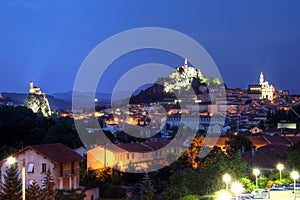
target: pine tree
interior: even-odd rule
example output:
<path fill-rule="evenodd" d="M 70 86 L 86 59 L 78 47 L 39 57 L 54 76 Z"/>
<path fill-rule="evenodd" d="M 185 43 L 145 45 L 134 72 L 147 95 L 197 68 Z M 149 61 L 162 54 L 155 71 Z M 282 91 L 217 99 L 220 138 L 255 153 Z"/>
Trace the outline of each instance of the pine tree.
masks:
<path fill-rule="evenodd" d="M 55 196 L 54 184 L 50 169 L 48 169 L 45 177 L 43 181 L 42 189 L 43 197 L 42 199 L 45 200 L 54 200 Z"/>
<path fill-rule="evenodd" d="M 4 176 L 4 183 L 1 187 L 2 190 L 0 194 L 0 199 L 11 200 L 20 200 L 22 196 L 22 182 L 20 177 L 19 174 L 17 165 L 12 165 L 6 169 L 6 173 Z"/>
<path fill-rule="evenodd" d="M 26 191 L 26 199 L 29 200 L 42 200 L 42 190 L 36 182 L 37 181 L 33 181 L 31 185 L 30 185 Z"/>
<path fill-rule="evenodd" d="M 152 181 L 148 174 L 149 173 L 145 173 L 145 175 L 142 182 L 141 187 L 141 194 L 142 192 L 141 199 L 144 200 L 150 200 L 154 199 L 155 194 L 155 190 L 152 184 Z"/>

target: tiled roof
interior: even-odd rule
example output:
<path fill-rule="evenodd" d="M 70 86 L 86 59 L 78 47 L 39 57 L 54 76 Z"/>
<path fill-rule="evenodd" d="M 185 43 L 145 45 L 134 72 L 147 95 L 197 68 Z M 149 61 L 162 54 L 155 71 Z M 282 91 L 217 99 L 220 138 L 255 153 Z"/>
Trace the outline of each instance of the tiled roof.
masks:
<path fill-rule="evenodd" d="M 150 148 L 143 145 L 139 143 L 125 143 L 123 144 L 118 144 L 117 146 L 127 151 L 132 152 L 148 152 L 152 150 Z"/>
<path fill-rule="evenodd" d="M 83 160 L 83 156 L 82 158 L 79 154 L 65 146 L 61 144 L 57 143 L 53 144 L 49 144 L 37 145 L 28 146 L 25 148 L 14 154 L 13 156 L 16 156 L 28 150 L 32 150 L 43 156 L 47 159 L 57 164 L 59 163 L 63 163 L 75 161 L 79 161 Z"/>
<path fill-rule="evenodd" d="M 79 161 L 83 160 L 83 157 L 79 155 L 79 154 L 65 146 L 59 143 L 53 143 L 55 144 L 50 144 L 36 145 L 28 146 L 13 155 L 15 157 L 25 152 L 25 151 L 32 150 L 43 156 L 47 159 L 55 163 L 55 164 L 62 163 L 70 162 L 75 161 Z M 7 160 L 2 160 L 0 163 L 4 162 Z"/>
<path fill-rule="evenodd" d="M 287 138 L 292 144 L 296 144 L 296 143 L 300 142 L 300 137 L 298 136 L 294 136 L 296 137 L 287 137 Z"/>
<path fill-rule="evenodd" d="M 147 147 L 148 147 L 153 150 L 157 150 L 162 148 L 166 146 L 170 141 L 171 140 L 161 140 L 159 141 L 145 142 L 141 144 L 143 145 Z"/>
<path fill-rule="evenodd" d="M 42 154 L 51 160 L 57 163 L 63 163 L 75 161 L 80 161 L 84 159 L 79 155 L 79 154 L 67 147 L 59 143 L 56 143 L 54 144 L 35 145 L 31 146 L 30 146 L 26 148 L 32 149 Z"/>
<path fill-rule="evenodd" d="M 289 146 L 291 145 L 290 141 L 285 137 L 277 136 L 264 136 L 265 138 L 273 144 L 277 144 Z"/>
<path fill-rule="evenodd" d="M 250 167 L 258 167 L 268 169 L 275 169 L 277 164 L 282 160 L 285 153 L 288 148 L 286 145 L 279 145 L 269 144 L 265 146 L 257 149 L 258 150 L 253 152 L 249 151 L 247 152 L 242 155 L 244 161 L 248 163 Z"/>
<path fill-rule="evenodd" d="M 259 148 L 268 144 L 270 143 L 266 140 L 265 139 L 264 137 L 260 136 L 249 136 L 248 138 L 253 145 L 254 146 L 257 148 Z"/>
<path fill-rule="evenodd" d="M 214 137 L 210 136 L 212 137 L 206 137 L 204 143 L 204 145 L 212 147 L 214 146 L 221 147 L 225 146 L 227 138 L 225 137 Z"/>

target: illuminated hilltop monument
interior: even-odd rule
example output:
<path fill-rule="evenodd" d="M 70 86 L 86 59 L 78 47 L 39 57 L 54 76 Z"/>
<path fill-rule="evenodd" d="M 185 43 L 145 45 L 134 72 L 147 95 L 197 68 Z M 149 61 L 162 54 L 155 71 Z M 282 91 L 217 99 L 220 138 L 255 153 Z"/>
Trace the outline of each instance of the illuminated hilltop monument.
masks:
<path fill-rule="evenodd" d="M 174 90 L 178 90 L 182 88 L 189 88 L 191 85 L 194 78 L 196 78 L 200 79 L 203 77 L 202 74 L 199 69 L 193 68 L 194 67 L 189 67 L 188 64 L 187 59 L 185 59 L 184 65 L 180 67 L 177 67 L 174 71 L 169 77 L 171 82 L 166 82 L 164 85 L 164 91 L 167 92 L 171 92 Z"/>
<path fill-rule="evenodd" d="M 40 88 L 36 87 L 33 86 L 33 82 L 31 80 L 30 85 L 30 87 L 29 92 L 24 103 L 24 106 L 31 109 L 33 112 L 37 113 L 41 113 L 43 116 L 48 117 L 51 115 L 51 110 L 49 105 L 48 100 L 45 94 L 41 92 Z"/>

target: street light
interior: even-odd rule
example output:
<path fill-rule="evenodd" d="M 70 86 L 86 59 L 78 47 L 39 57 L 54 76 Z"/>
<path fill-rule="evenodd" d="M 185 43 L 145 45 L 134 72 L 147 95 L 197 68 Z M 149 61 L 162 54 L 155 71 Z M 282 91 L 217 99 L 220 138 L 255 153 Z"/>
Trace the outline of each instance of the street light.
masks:
<path fill-rule="evenodd" d="M 10 165 L 12 165 L 16 163 L 16 158 L 12 156 L 11 156 L 7 158 L 7 163 Z"/>
<path fill-rule="evenodd" d="M 227 173 L 223 175 L 223 180 L 226 184 L 226 192 L 229 193 L 229 183 L 231 180 L 231 176 Z"/>
<path fill-rule="evenodd" d="M 26 185 L 25 168 L 25 159 L 23 159 L 22 168 L 22 173 L 21 171 L 22 179 L 22 200 L 25 200 L 25 187 L 26 189 L 25 185 L 26 187 L 25 183 Z M 11 156 L 7 158 L 7 162 L 9 165 L 13 165 L 17 162 L 15 157 Z"/>
<path fill-rule="evenodd" d="M 233 182 L 231 186 L 232 193 L 233 192 L 236 196 L 236 194 L 240 194 L 245 190 L 242 184 L 238 182 Z"/>
<path fill-rule="evenodd" d="M 292 171 L 290 175 L 291 177 L 294 181 L 294 199 L 296 199 L 296 181 L 299 177 L 299 173 L 296 171 Z"/>
<path fill-rule="evenodd" d="M 280 176 L 280 183 L 282 183 L 282 170 L 284 169 L 284 165 L 280 163 L 277 165 L 277 169 L 279 170 Z"/>
<path fill-rule="evenodd" d="M 256 190 L 258 187 L 258 175 L 260 174 L 260 170 L 256 168 L 253 169 L 253 174 L 255 175 L 256 181 Z"/>

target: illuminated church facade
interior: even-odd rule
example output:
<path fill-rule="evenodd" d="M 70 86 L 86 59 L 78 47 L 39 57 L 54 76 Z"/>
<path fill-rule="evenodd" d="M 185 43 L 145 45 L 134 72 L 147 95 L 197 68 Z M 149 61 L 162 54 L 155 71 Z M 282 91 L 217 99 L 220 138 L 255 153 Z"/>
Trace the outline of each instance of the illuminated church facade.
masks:
<path fill-rule="evenodd" d="M 262 72 L 260 75 L 261 94 L 261 99 L 266 99 L 273 100 L 273 99 L 275 95 L 275 86 L 270 84 L 266 81 L 264 80 L 264 76 Z"/>
<path fill-rule="evenodd" d="M 271 84 L 270 85 L 268 81 L 265 81 L 264 76 L 265 75 L 261 72 L 259 80 L 259 85 L 249 85 L 248 91 L 249 89 L 250 93 L 255 93 L 259 95 L 259 99 L 264 99 L 273 100 L 275 97 L 275 86 Z"/>

